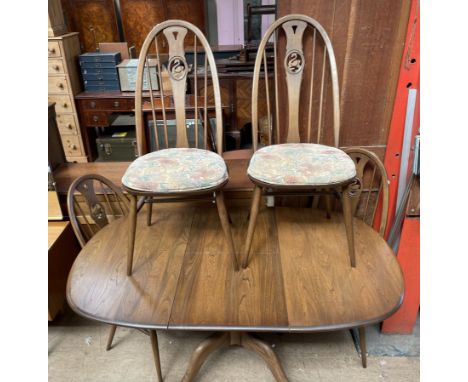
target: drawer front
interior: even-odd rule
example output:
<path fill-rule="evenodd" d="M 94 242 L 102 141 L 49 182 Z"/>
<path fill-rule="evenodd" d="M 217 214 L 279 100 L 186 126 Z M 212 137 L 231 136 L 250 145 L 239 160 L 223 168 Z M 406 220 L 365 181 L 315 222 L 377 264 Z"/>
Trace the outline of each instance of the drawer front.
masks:
<path fill-rule="evenodd" d="M 48 97 L 48 101 L 50 102 L 54 102 L 56 103 L 55 107 L 56 113 L 70 113 L 74 111 L 73 108 L 72 102 L 70 96 L 66 95 L 49 95 Z"/>
<path fill-rule="evenodd" d="M 97 110 L 112 110 L 131 111 L 134 107 L 132 101 L 127 99 L 97 99 L 93 100 L 82 100 L 81 105 L 84 110 L 90 110 L 88 111 Z"/>
<path fill-rule="evenodd" d="M 116 63 L 110 62 L 84 62 L 80 60 L 79 64 L 82 69 L 82 70 L 87 69 L 94 69 L 92 70 L 101 69 L 111 69 L 116 70 Z"/>
<path fill-rule="evenodd" d="M 64 63 L 62 59 L 49 59 L 48 64 L 48 73 L 51 74 L 65 74 L 65 67 Z"/>
<path fill-rule="evenodd" d="M 94 112 L 87 112 L 83 113 L 84 121 L 85 125 L 88 126 L 108 126 L 108 120 L 107 113 L 105 112 L 96 111 Z"/>
<path fill-rule="evenodd" d="M 63 135 L 61 137 L 65 155 L 68 156 L 84 156 L 84 153 L 82 149 L 80 140 L 79 136 L 73 135 Z"/>
<path fill-rule="evenodd" d="M 52 58 L 55 57 L 60 57 L 62 56 L 59 43 L 58 41 L 49 41 L 48 44 L 48 57 Z"/>
<path fill-rule="evenodd" d="M 119 79 L 117 73 L 100 73 L 96 74 L 82 73 L 83 79 L 86 81 L 90 81 L 88 80 L 95 81 L 118 81 Z"/>
<path fill-rule="evenodd" d="M 120 87 L 119 82 L 113 83 L 112 82 L 99 84 L 100 81 L 85 81 L 84 87 L 86 92 L 87 91 L 91 91 L 89 92 L 98 91 L 119 91 Z"/>
<path fill-rule="evenodd" d="M 77 156 L 79 157 L 73 156 L 66 156 L 66 158 L 67 162 L 78 163 L 87 163 L 88 161 L 87 157 L 85 156 Z"/>
<path fill-rule="evenodd" d="M 121 56 L 120 52 L 110 52 L 106 53 L 100 52 L 87 52 L 89 53 L 84 53 L 79 56 L 80 62 L 95 63 L 104 62 L 108 62 L 116 64 L 120 62 L 121 60 Z"/>
<path fill-rule="evenodd" d="M 70 91 L 67 79 L 65 75 L 61 76 L 49 76 L 48 81 L 48 90 L 50 94 L 59 93 L 68 94 Z"/>
<path fill-rule="evenodd" d="M 78 125 L 75 118 L 75 115 L 71 114 L 59 114 L 56 118 L 57 125 L 59 130 L 60 134 L 67 135 L 67 134 L 76 135 L 78 134 Z"/>
<path fill-rule="evenodd" d="M 111 75 L 116 77 L 117 75 L 117 69 L 115 68 L 82 68 L 81 73 L 82 71 L 83 78 L 87 79 L 86 78 L 87 75 Z"/>

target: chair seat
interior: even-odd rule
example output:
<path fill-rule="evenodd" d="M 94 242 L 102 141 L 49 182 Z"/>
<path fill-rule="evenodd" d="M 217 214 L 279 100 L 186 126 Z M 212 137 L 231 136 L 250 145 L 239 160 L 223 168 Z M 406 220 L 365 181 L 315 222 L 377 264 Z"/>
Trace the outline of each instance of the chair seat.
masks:
<path fill-rule="evenodd" d="M 124 175 L 122 179 L 122 183 L 125 187 L 136 191 L 160 193 L 181 193 L 213 188 L 224 183 L 228 178 L 227 168 L 223 159 L 217 154 L 213 152 L 205 150 L 193 148 L 171 148 L 154 152 L 141 156 L 131 163 Z"/>
<path fill-rule="evenodd" d="M 252 179 L 275 186 L 320 186 L 338 184 L 350 180 L 356 176 L 356 168 L 354 162 L 346 153 L 339 149 L 328 146 L 316 144 L 299 143 L 297 144 L 281 144 L 273 145 L 262 148 L 255 152 L 251 159 L 248 169 L 248 174 Z"/>

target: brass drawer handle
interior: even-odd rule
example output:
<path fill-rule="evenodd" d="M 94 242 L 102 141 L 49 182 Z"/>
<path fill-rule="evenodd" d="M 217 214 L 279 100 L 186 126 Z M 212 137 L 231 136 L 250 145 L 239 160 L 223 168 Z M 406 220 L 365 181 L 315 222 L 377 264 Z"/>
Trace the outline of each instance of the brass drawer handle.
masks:
<path fill-rule="evenodd" d="M 52 55 L 56 53 L 56 52 L 55 48 L 50 48 L 52 49 L 48 49 L 49 54 Z"/>
<path fill-rule="evenodd" d="M 120 105 L 119 101 L 115 101 L 113 104 L 114 108 L 118 108 Z"/>
<path fill-rule="evenodd" d="M 76 150 L 77 148 L 75 144 L 70 144 L 69 147 L 71 150 Z"/>
<path fill-rule="evenodd" d="M 63 90 L 64 89 L 64 85 L 62 83 L 58 83 L 60 84 L 57 84 L 57 87 Z"/>
<path fill-rule="evenodd" d="M 94 115 L 93 117 L 93 121 L 96 122 L 98 122 L 99 118 L 97 115 Z"/>
<path fill-rule="evenodd" d="M 72 130 L 73 128 L 72 124 L 68 124 L 67 127 L 68 129 Z"/>
<path fill-rule="evenodd" d="M 59 65 L 54 65 L 53 68 L 55 71 L 59 71 L 60 68 Z"/>
<path fill-rule="evenodd" d="M 96 102 L 95 101 L 91 101 L 90 103 L 90 107 L 92 108 L 96 108 Z"/>
<path fill-rule="evenodd" d="M 62 105 L 63 108 L 68 108 L 68 105 L 65 101 Z"/>

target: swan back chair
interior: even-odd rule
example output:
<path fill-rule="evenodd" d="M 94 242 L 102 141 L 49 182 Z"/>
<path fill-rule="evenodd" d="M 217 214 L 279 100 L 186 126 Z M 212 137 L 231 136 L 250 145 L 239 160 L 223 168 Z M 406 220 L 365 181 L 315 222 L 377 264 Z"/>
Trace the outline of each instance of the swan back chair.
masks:
<path fill-rule="evenodd" d="M 254 152 L 248 168 L 248 176 L 255 185 L 251 209 L 249 226 L 245 244 L 243 266 L 247 266 L 257 216 L 262 193 L 269 195 L 314 194 L 340 195 L 343 200 L 343 207 L 351 266 L 355 267 L 354 237 L 348 188 L 355 180 L 356 170 L 353 160 L 343 151 L 338 149 L 340 128 L 339 88 L 336 62 L 331 42 L 324 28 L 314 19 L 304 15 L 293 14 L 279 18 L 267 30 L 260 43 L 254 67 L 252 98 L 252 135 Z M 267 115 L 258 115 L 258 105 L 260 74 L 264 70 Z M 259 119 L 267 120 L 267 127 L 261 133 L 263 147 L 259 147 Z M 332 113 L 325 113 L 325 105 L 331 106 Z M 273 76 L 273 81 L 269 80 L 271 72 Z"/>
<path fill-rule="evenodd" d="M 215 199 L 221 223 L 228 245 L 228 249 L 234 268 L 238 269 L 237 261 L 222 190 L 228 179 L 227 167 L 221 155 L 223 150 L 223 131 L 221 101 L 219 82 L 213 54 L 206 38 L 196 26 L 183 20 L 167 20 L 155 26 L 147 36 L 141 48 L 137 70 L 137 78 L 135 96 L 135 114 L 137 145 L 140 156 L 130 164 L 122 179 L 123 188 L 130 194 L 129 239 L 127 266 L 127 276 L 132 274 L 133 254 L 135 237 L 137 196 L 143 196 L 149 208 L 147 224 L 151 225 L 152 203 L 157 202 L 178 200 L 204 194 Z M 167 42 L 168 52 L 166 69 L 161 65 L 164 57 L 160 52 L 160 42 L 163 38 Z M 193 61 L 190 65 L 185 48 L 185 40 L 193 41 Z M 148 153 L 146 128 L 154 138 L 155 151 Z M 208 88 L 212 89 L 214 95 L 209 105 Z M 192 95 L 187 93 L 188 85 L 192 85 Z M 147 118 L 152 119 L 152 127 L 148 124 Z M 159 88 L 158 93 L 149 90 Z M 211 131 L 211 125 L 215 126 L 215 131 Z M 175 147 L 170 147 L 171 142 L 175 143 Z M 192 84 L 187 79 L 192 78 Z M 215 119 L 209 119 L 214 114 Z"/>

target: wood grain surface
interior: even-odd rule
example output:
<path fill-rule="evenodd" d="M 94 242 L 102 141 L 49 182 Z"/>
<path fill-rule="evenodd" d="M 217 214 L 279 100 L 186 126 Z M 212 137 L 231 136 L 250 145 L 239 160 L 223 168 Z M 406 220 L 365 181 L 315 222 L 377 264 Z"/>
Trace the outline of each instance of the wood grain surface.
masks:
<path fill-rule="evenodd" d="M 340 146 L 362 146 L 374 151 L 370 146 L 386 145 L 397 84 L 411 2 L 400 0 L 391 1 L 355 0 L 283 0 L 278 2 L 277 18 L 294 13 L 303 14 L 314 18 L 325 28 L 332 42 L 337 63 L 340 92 L 341 125 L 340 136 Z M 326 88 L 326 97 L 324 105 L 324 143 L 331 143 L 332 104 L 330 94 L 330 89 Z M 306 137 L 307 111 L 300 114 L 302 123 L 301 136 Z M 311 59 L 312 51 L 305 42 L 304 47 L 304 54 L 307 61 Z M 281 96 L 286 94 L 285 83 L 280 82 L 279 90 Z M 311 78 L 306 70 L 304 77 L 305 84 Z M 279 47 L 284 46 L 280 37 Z M 317 56 L 316 60 L 320 62 L 321 56 Z"/>
<path fill-rule="evenodd" d="M 357 268 L 349 267 L 345 230 L 341 214 L 333 213 L 331 219 L 326 219 L 325 212 L 320 210 L 283 208 L 270 209 L 262 208 L 258 217 L 257 229 L 252 246 L 252 254 L 249 267 L 234 273 L 215 206 L 209 203 L 189 204 L 154 205 L 152 226 L 146 226 L 146 208 L 139 211 L 133 274 L 130 278 L 125 275 L 127 235 L 125 219 L 117 220 L 101 230 L 84 248 L 73 265 L 68 281 L 67 294 L 69 303 L 76 312 L 87 317 L 110 323 L 150 329 L 156 328 L 229 331 L 323 331 L 363 325 L 380 321 L 392 314 L 400 305 L 403 294 L 403 281 L 401 271 L 394 254 L 377 232 L 359 220 L 355 220 Z M 243 242 L 247 227 L 248 206 L 230 209 L 233 233 L 236 244 Z"/>

